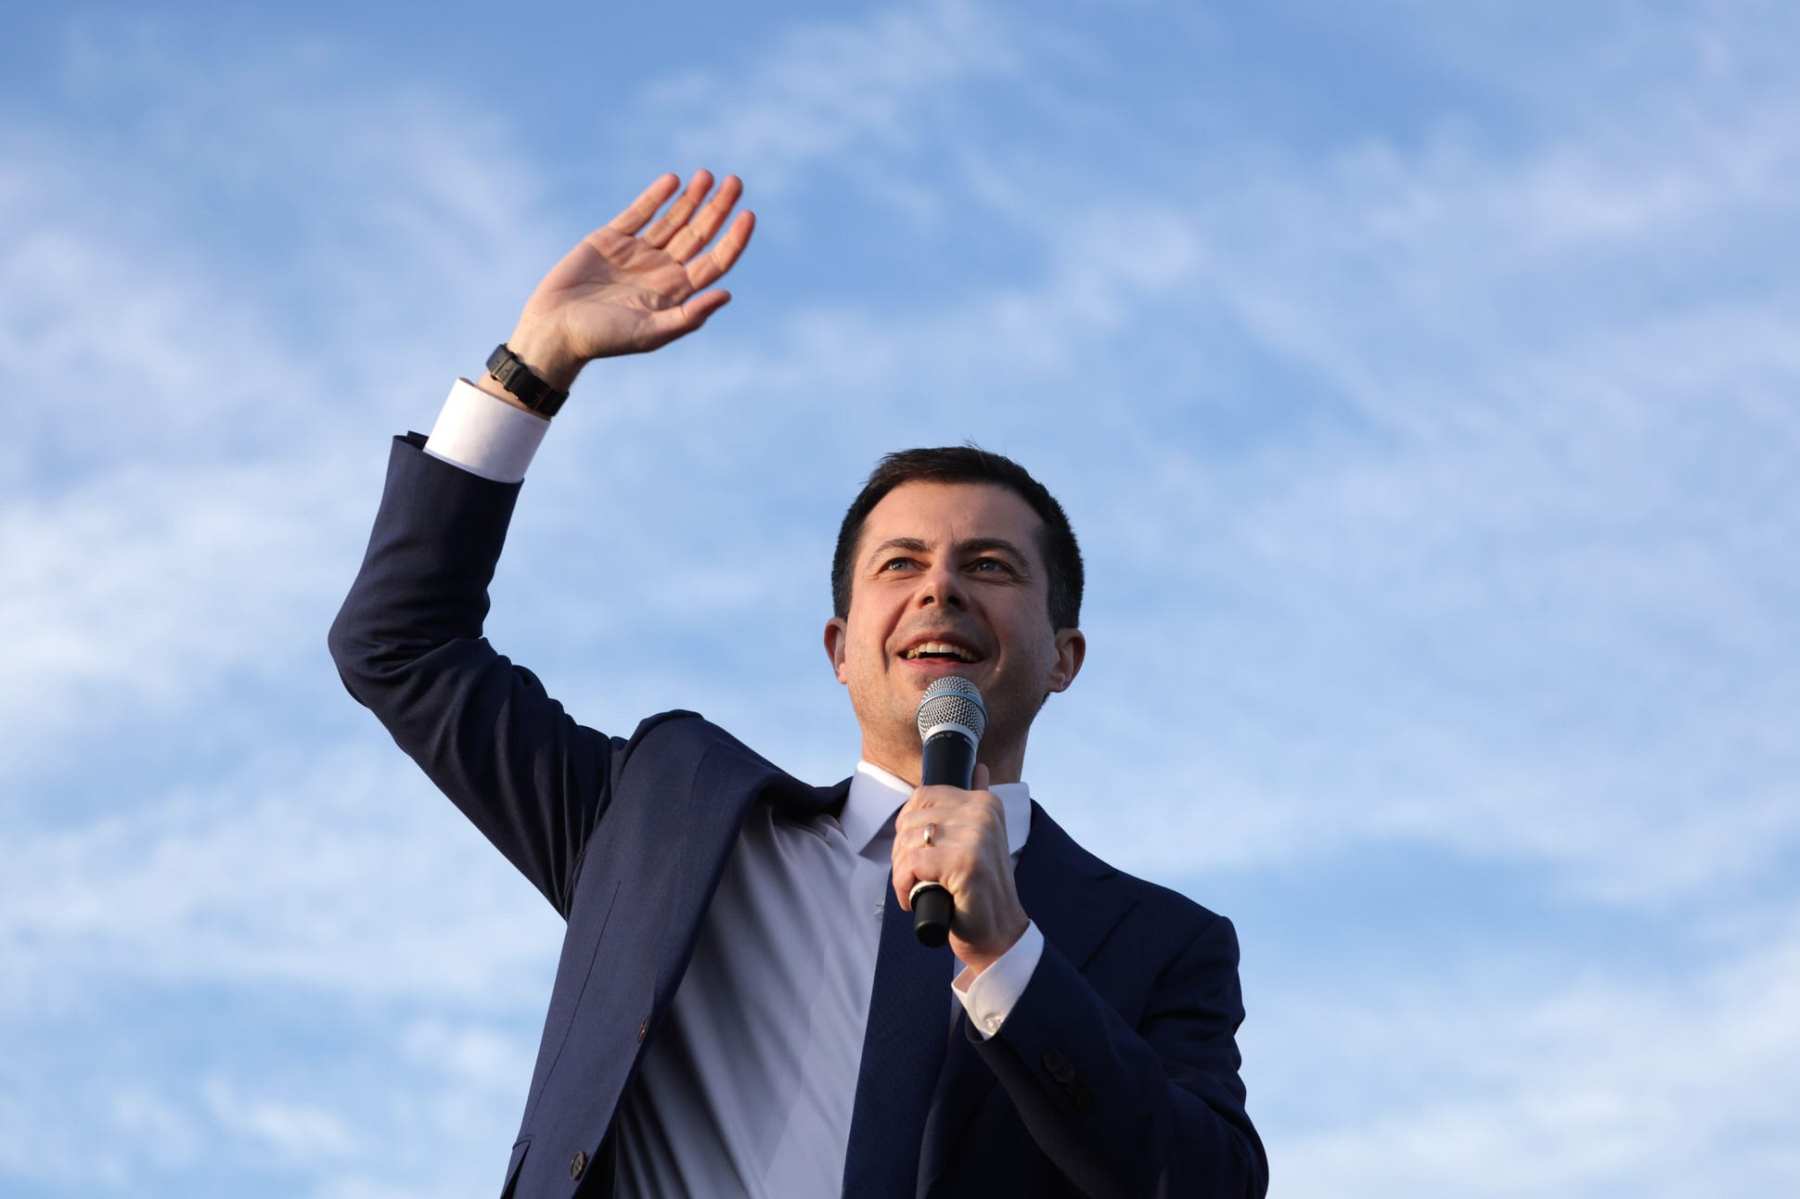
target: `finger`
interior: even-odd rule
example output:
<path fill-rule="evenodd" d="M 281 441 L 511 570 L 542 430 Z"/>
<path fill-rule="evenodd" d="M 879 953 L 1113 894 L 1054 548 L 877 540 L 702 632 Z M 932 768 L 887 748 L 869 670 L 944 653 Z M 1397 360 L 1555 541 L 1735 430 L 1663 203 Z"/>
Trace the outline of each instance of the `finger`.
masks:
<path fill-rule="evenodd" d="M 643 235 L 643 240 L 654 247 L 664 248 L 679 229 L 684 226 L 711 188 L 713 180 L 709 172 L 702 170 L 695 173 L 686 190 L 668 212 L 654 222 Z"/>
<path fill-rule="evenodd" d="M 649 322 L 650 330 L 646 348 L 656 348 L 701 327 L 711 315 L 730 301 L 730 292 L 723 290 L 715 290 L 692 297 L 680 306 L 659 311 L 651 315 Z"/>
<path fill-rule="evenodd" d="M 927 811 L 925 807 L 919 806 L 910 809 L 903 807 L 897 815 L 895 822 L 895 842 L 898 849 L 924 846 L 923 835 L 928 826 L 933 828 L 933 843 L 942 844 L 949 830 L 945 820 L 949 813 Z"/>
<path fill-rule="evenodd" d="M 890 884 L 894 891 L 898 905 L 904 910 L 910 910 L 909 896 L 918 879 L 910 867 L 911 856 L 907 849 L 907 843 L 898 832 L 890 852 Z"/>
<path fill-rule="evenodd" d="M 730 302 L 731 292 L 721 289 L 704 293 L 691 298 L 682 305 L 687 312 L 691 322 L 690 329 L 697 329 L 715 312 Z"/>
<path fill-rule="evenodd" d="M 912 894 L 921 882 L 935 882 L 939 879 L 938 868 L 931 855 L 919 855 L 909 854 L 895 859 L 892 869 L 892 878 L 898 905 L 905 911 L 912 911 Z"/>
<path fill-rule="evenodd" d="M 647 187 L 635 200 L 608 223 L 607 228 L 627 235 L 634 234 L 646 224 L 658 209 L 679 187 L 679 178 L 671 172 L 660 176 Z"/>
<path fill-rule="evenodd" d="M 991 774 L 986 764 L 977 762 L 974 770 L 972 790 L 981 791 L 988 791 Z"/>
<path fill-rule="evenodd" d="M 739 214 L 724 238 L 710 251 L 688 264 L 688 274 L 691 286 L 697 290 L 709 286 L 731 269 L 749 242 L 754 231 L 755 221 L 754 214 L 747 211 Z"/>
<path fill-rule="evenodd" d="M 736 175 L 725 177 L 719 189 L 692 221 L 681 229 L 666 248 L 677 261 L 685 262 L 701 250 L 713 237 L 723 225 L 742 193 L 742 182 Z"/>
<path fill-rule="evenodd" d="M 909 809 L 915 813 L 954 802 L 951 793 L 956 789 L 940 784 L 922 786 L 914 790 L 903 811 Z"/>

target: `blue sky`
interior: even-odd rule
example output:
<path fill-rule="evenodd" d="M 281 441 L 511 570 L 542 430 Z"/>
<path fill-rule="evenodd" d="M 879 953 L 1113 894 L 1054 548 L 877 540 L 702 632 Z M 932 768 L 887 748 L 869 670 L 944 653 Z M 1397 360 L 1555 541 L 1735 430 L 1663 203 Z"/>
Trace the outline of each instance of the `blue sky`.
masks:
<path fill-rule="evenodd" d="M 429 426 L 452 377 L 477 371 L 543 269 L 663 169 L 739 172 L 760 231 L 730 282 L 737 299 L 699 335 L 653 356 L 590 369 L 530 473 L 496 589 L 489 634 L 591 724 L 617 731 L 666 706 L 697 707 L 794 772 L 827 782 L 854 762 L 854 724 L 819 647 L 835 521 L 879 452 L 969 438 L 1022 459 L 1063 498 L 1089 557 L 1088 667 L 1038 723 L 1026 775 L 1055 817 L 1099 854 L 1232 916 L 1243 940 L 1245 1078 L 1281 1196 L 1763 1195 L 1800 1183 L 1800 737 L 1797 294 L 1790 267 L 1800 238 L 1800 17 L 1779 4 L 1005 4 L 974 1 L 856 6 L 309 6 L 302 12 L 54 5 L 11 16 L 0 63 L 0 348 L 12 394 L 0 457 L 0 611 L 12 641 L 0 715 L 0 1194 L 251 1194 L 356 1199 L 492 1194 L 521 1108 L 561 926 L 340 689 L 322 640 L 362 551 L 392 433 Z"/>

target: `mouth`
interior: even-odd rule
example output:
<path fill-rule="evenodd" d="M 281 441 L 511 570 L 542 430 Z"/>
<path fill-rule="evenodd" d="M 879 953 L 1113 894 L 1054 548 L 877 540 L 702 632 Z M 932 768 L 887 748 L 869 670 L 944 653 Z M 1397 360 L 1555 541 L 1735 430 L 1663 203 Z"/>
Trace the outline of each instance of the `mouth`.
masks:
<path fill-rule="evenodd" d="M 985 660 L 985 656 L 979 651 L 955 638 L 938 635 L 917 640 L 898 653 L 897 657 L 903 661 L 923 666 L 938 666 L 947 667 L 976 664 Z"/>

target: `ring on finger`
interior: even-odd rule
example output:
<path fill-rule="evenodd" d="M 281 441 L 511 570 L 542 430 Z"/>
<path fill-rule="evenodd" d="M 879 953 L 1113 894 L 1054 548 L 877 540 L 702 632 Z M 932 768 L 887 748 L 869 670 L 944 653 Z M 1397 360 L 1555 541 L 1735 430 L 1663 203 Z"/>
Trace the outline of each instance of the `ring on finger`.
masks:
<path fill-rule="evenodd" d="M 934 845 L 936 831 L 936 827 L 935 823 L 927 823 L 924 827 L 922 834 L 922 842 L 923 846 L 930 847 Z"/>

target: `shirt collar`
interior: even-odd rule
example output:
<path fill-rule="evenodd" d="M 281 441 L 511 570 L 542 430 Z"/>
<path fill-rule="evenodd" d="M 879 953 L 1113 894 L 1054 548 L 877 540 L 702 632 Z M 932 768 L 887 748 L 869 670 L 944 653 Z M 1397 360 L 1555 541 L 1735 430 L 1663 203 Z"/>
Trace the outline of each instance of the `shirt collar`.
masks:
<path fill-rule="evenodd" d="M 840 822 L 847 841 L 859 854 L 864 853 L 879 839 L 892 839 L 893 818 L 915 789 L 912 785 L 884 769 L 866 761 L 859 761 L 852 778 Z M 989 790 L 1002 801 L 1009 853 L 1016 856 L 1023 849 L 1029 834 L 1031 801 L 1028 785 L 1022 782 L 991 785 Z"/>

